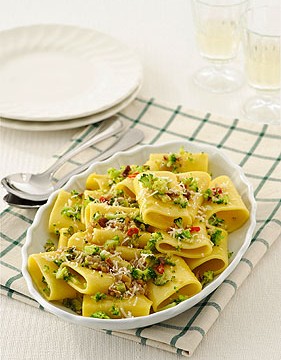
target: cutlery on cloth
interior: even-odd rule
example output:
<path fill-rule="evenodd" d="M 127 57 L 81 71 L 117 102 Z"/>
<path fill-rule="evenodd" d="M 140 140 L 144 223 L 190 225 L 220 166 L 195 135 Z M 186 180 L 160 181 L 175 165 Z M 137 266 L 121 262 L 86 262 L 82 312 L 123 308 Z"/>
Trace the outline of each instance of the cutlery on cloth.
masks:
<path fill-rule="evenodd" d="M 56 171 L 68 160 L 82 151 L 97 143 L 121 132 L 124 128 L 123 122 L 116 116 L 102 122 L 97 128 L 93 135 L 89 139 L 60 157 L 47 169 L 44 172 L 36 174 L 26 173 L 18 173 L 9 175 L 3 178 L 1 182 L 5 189 L 10 193 L 12 188 L 21 192 L 24 199 L 28 194 L 41 193 L 46 193 L 47 189 L 52 189 L 52 179 Z"/>
<path fill-rule="evenodd" d="M 17 196 L 10 193 L 7 193 L 3 198 L 3 199 L 8 205 L 13 206 L 18 208 L 29 209 L 38 209 L 38 208 L 46 203 L 46 201 L 36 201 L 28 200 L 17 197 Z"/>
<path fill-rule="evenodd" d="M 115 142 L 111 145 L 103 152 L 87 162 L 79 166 L 67 174 L 56 183 L 51 185 L 51 187 L 45 189 L 41 188 L 42 192 L 34 194 L 26 193 L 18 188 L 14 188 L 11 184 L 5 183 L 5 187 L 9 194 L 3 198 L 7 203 L 17 207 L 32 208 L 37 207 L 43 204 L 43 202 L 46 202 L 50 194 L 64 185 L 69 179 L 71 177 L 85 170 L 94 162 L 105 160 L 119 151 L 125 150 L 133 146 L 142 141 L 144 135 L 142 131 L 138 129 L 134 128 L 130 128 L 126 131 L 122 132 L 122 134 L 117 138 Z"/>

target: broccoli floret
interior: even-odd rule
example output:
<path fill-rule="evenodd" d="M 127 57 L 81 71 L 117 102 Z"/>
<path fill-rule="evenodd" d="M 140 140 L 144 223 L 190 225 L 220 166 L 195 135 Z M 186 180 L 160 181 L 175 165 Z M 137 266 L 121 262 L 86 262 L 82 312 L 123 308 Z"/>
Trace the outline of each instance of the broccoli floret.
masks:
<path fill-rule="evenodd" d="M 67 298 L 63 300 L 63 305 L 80 315 L 82 314 L 82 304 L 81 300 L 75 298 L 73 299 L 72 299 Z"/>
<path fill-rule="evenodd" d="M 140 181 L 144 187 L 147 188 L 152 189 L 153 178 L 153 174 L 150 173 L 146 174 L 148 173 L 145 173 L 141 174 L 141 175 L 139 179 L 139 183 Z"/>
<path fill-rule="evenodd" d="M 168 182 L 167 179 L 156 177 L 154 181 L 153 180 L 152 189 L 154 191 L 158 191 L 156 192 L 160 195 L 165 195 L 169 190 L 168 186 Z"/>
<path fill-rule="evenodd" d="M 137 268 L 133 268 L 131 271 L 131 274 L 133 278 L 137 280 L 141 280 L 148 281 L 149 279 L 153 279 L 157 277 L 157 275 L 155 271 L 150 267 L 149 267 L 144 270 L 141 270 Z"/>
<path fill-rule="evenodd" d="M 198 192 L 199 189 L 197 180 L 192 177 L 188 179 L 188 184 L 190 189 L 196 192 Z"/>
<path fill-rule="evenodd" d="M 209 187 L 208 190 L 207 188 L 203 194 L 203 198 L 208 201 L 209 200 L 211 199 L 212 195 L 212 191 Z"/>
<path fill-rule="evenodd" d="M 162 286 L 166 284 L 166 283 L 172 279 L 166 277 L 168 276 L 164 273 L 163 275 L 158 275 L 153 281 L 154 284 L 158 286 Z"/>
<path fill-rule="evenodd" d="M 81 220 L 81 213 L 82 205 L 79 205 L 77 204 L 72 207 L 65 207 L 61 210 L 61 214 L 66 216 L 75 220 Z"/>
<path fill-rule="evenodd" d="M 174 223 L 178 228 L 182 228 L 183 226 L 183 222 L 182 217 L 181 217 L 174 219 Z"/>
<path fill-rule="evenodd" d="M 101 311 L 98 311 L 92 314 L 91 315 L 90 317 L 104 319 L 110 319 L 110 317 L 105 313 Z"/>
<path fill-rule="evenodd" d="M 182 208 L 186 208 L 188 206 L 188 202 L 186 198 L 182 195 L 180 195 L 174 200 L 174 204 L 177 205 L 178 205 Z"/>
<path fill-rule="evenodd" d="M 122 171 L 121 169 L 119 170 L 115 168 L 109 168 L 107 172 L 109 177 L 112 182 L 113 183 L 117 183 L 123 180 L 124 179 L 122 175 Z"/>
<path fill-rule="evenodd" d="M 145 247 L 146 250 L 154 251 L 156 250 L 156 246 L 155 248 L 157 241 L 158 241 L 162 239 L 163 239 L 163 237 L 161 233 L 159 232 L 154 232 L 156 233 L 152 233 L 150 238 L 147 242 L 147 245 Z"/>
<path fill-rule="evenodd" d="M 54 251 L 56 250 L 55 244 L 49 239 L 48 239 L 45 244 L 44 246 L 44 250 L 47 252 Z"/>
<path fill-rule="evenodd" d="M 181 295 L 179 295 L 179 297 L 175 299 L 169 304 L 162 308 L 160 309 L 163 310 L 168 309 L 177 305 L 181 302 L 187 299 L 187 296 Z"/>
<path fill-rule="evenodd" d="M 213 246 L 218 246 L 223 238 L 222 230 L 218 230 L 220 229 L 216 230 L 213 234 L 212 232 L 210 236 L 212 243 L 215 245 Z"/>
<path fill-rule="evenodd" d="M 213 281 L 214 277 L 214 271 L 209 270 L 209 271 L 204 272 L 202 278 L 201 282 L 202 286 L 202 287 L 209 283 Z"/>
<path fill-rule="evenodd" d="M 228 258 L 229 260 L 232 256 L 233 254 L 233 250 L 232 252 L 228 251 Z"/>
<path fill-rule="evenodd" d="M 153 174 L 149 173 L 147 174 L 145 173 L 140 176 L 139 181 L 140 182 L 142 183 L 143 187 L 147 188 L 159 195 L 164 195 L 169 191 L 169 187 L 168 184 L 170 180 L 168 179 L 155 176 Z"/>
<path fill-rule="evenodd" d="M 189 229 L 182 229 L 181 231 L 176 233 L 175 236 L 176 239 L 180 241 L 187 240 L 187 239 L 191 239 L 192 237 L 192 236 Z"/>
<path fill-rule="evenodd" d="M 96 245 L 86 245 L 83 250 L 87 255 L 96 255 L 100 253 L 101 249 L 101 248 Z"/>
<path fill-rule="evenodd" d="M 113 304 L 110 310 L 111 314 L 116 316 L 120 316 L 120 312 L 119 308 L 114 305 Z"/>
<path fill-rule="evenodd" d="M 92 298 L 91 299 L 95 300 L 97 302 L 101 300 L 106 298 L 106 294 L 98 292 L 94 295 L 90 297 Z"/>
<path fill-rule="evenodd" d="M 221 227 L 222 227 L 224 223 L 224 219 L 217 217 L 216 213 L 215 215 L 214 213 L 209 219 L 208 221 L 210 225 Z"/>
<path fill-rule="evenodd" d="M 111 250 L 115 250 L 117 245 L 119 245 L 119 236 L 115 236 L 114 238 L 106 241 L 104 245 L 104 248 L 109 251 Z"/>
<path fill-rule="evenodd" d="M 66 267 L 60 267 L 56 272 L 56 279 L 61 280 L 69 281 L 72 276 L 71 274 Z"/>

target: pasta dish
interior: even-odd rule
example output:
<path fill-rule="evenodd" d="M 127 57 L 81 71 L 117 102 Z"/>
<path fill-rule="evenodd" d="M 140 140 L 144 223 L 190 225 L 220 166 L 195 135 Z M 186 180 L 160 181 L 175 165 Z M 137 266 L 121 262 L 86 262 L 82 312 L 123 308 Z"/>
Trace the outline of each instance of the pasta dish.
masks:
<path fill-rule="evenodd" d="M 152 153 L 143 165 L 128 164 L 118 168 L 110 167 L 106 174 L 92 173 L 87 177 L 84 191 L 73 191 L 60 190 L 52 208 L 49 218 L 49 237 L 46 241 L 44 252 L 31 254 L 28 259 L 28 270 L 38 290 L 48 301 L 61 303 L 81 316 L 105 319 L 117 319 L 144 316 L 173 307 L 198 293 L 219 274 L 227 268 L 231 254 L 228 248 L 228 234 L 240 228 L 249 219 L 249 212 L 230 177 L 223 175 L 214 178 L 209 174 L 208 153 L 191 153 L 181 148 L 177 153 Z"/>

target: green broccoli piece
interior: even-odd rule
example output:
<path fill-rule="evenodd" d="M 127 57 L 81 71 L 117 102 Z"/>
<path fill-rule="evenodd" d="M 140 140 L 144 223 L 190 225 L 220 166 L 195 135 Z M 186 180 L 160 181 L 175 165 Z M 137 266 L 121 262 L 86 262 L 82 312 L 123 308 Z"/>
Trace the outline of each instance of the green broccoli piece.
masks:
<path fill-rule="evenodd" d="M 220 229 L 217 230 L 213 233 L 210 235 L 211 240 L 214 245 L 214 246 L 218 246 L 223 238 L 222 230 L 218 230 Z"/>
<path fill-rule="evenodd" d="M 96 312 L 90 315 L 92 316 L 89 317 L 95 318 L 106 319 L 110 319 L 110 317 L 105 313 L 101 311 L 98 311 Z"/>
<path fill-rule="evenodd" d="M 96 245 L 86 245 L 83 250 L 87 255 L 96 255 L 100 253 L 101 249 L 101 248 Z"/>
<path fill-rule="evenodd" d="M 136 280 L 142 280 L 147 281 L 150 279 L 155 279 L 157 276 L 156 272 L 150 267 L 148 267 L 144 270 L 141 270 L 137 268 L 133 268 L 131 271 L 131 273 L 132 277 Z"/>
<path fill-rule="evenodd" d="M 213 281 L 214 277 L 214 271 L 209 270 L 209 271 L 204 272 L 202 278 L 201 282 L 202 286 L 202 287 L 209 283 Z"/>
<path fill-rule="evenodd" d="M 95 300 L 97 302 L 101 300 L 106 298 L 106 294 L 98 292 L 94 295 L 90 297 L 92 298 L 91 299 Z"/>
<path fill-rule="evenodd" d="M 56 279 L 61 280 L 69 281 L 70 280 L 72 276 L 71 274 L 66 267 L 60 267 L 56 272 L 55 277 L 56 275 Z"/>

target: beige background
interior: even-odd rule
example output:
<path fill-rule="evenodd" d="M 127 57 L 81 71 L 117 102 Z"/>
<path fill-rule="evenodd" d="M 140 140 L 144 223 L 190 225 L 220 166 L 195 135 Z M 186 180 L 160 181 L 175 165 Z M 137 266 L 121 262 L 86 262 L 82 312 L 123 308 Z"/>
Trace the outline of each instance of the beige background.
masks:
<path fill-rule="evenodd" d="M 0 29 L 35 23 L 65 23 L 89 26 L 112 35 L 134 48 L 140 56 L 144 67 L 144 83 L 140 95 L 146 98 L 155 97 L 157 101 L 175 105 L 180 104 L 189 108 L 212 112 L 223 116 L 243 118 L 240 111 L 243 102 L 252 92 L 246 85 L 237 92 L 227 95 L 210 95 L 200 90 L 192 84 L 191 77 L 195 70 L 204 64 L 197 52 L 193 36 L 193 28 L 189 0 L 49 0 L 0 0 Z M 262 359 L 276 360 L 281 358 L 280 342 L 281 294 L 280 260 L 281 238 L 272 247 L 244 283 L 197 349 L 192 359 L 264 360 Z M 177 359 L 176 355 L 96 332 L 65 323 L 51 315 L 2 296 L 1 305 L 1 358 L 9 360 L 16 359 L 76 359 L 81 360 L 94 358 L 111 359 L 154 359 L 159 357 L 163 360 Z M 66 142 L 77 130 L 69 130 L 58 132 L 25 132 L 1 128 L 1 177 L 11 172 L 26 171 L 38 171 L 46 166 L 52 154 Z M 241 52 L 233 65 L 242 69 L 242 56 Z M 1 210 L 5 207 L 2 197 L 5 192 L 1 189 Z"/>

